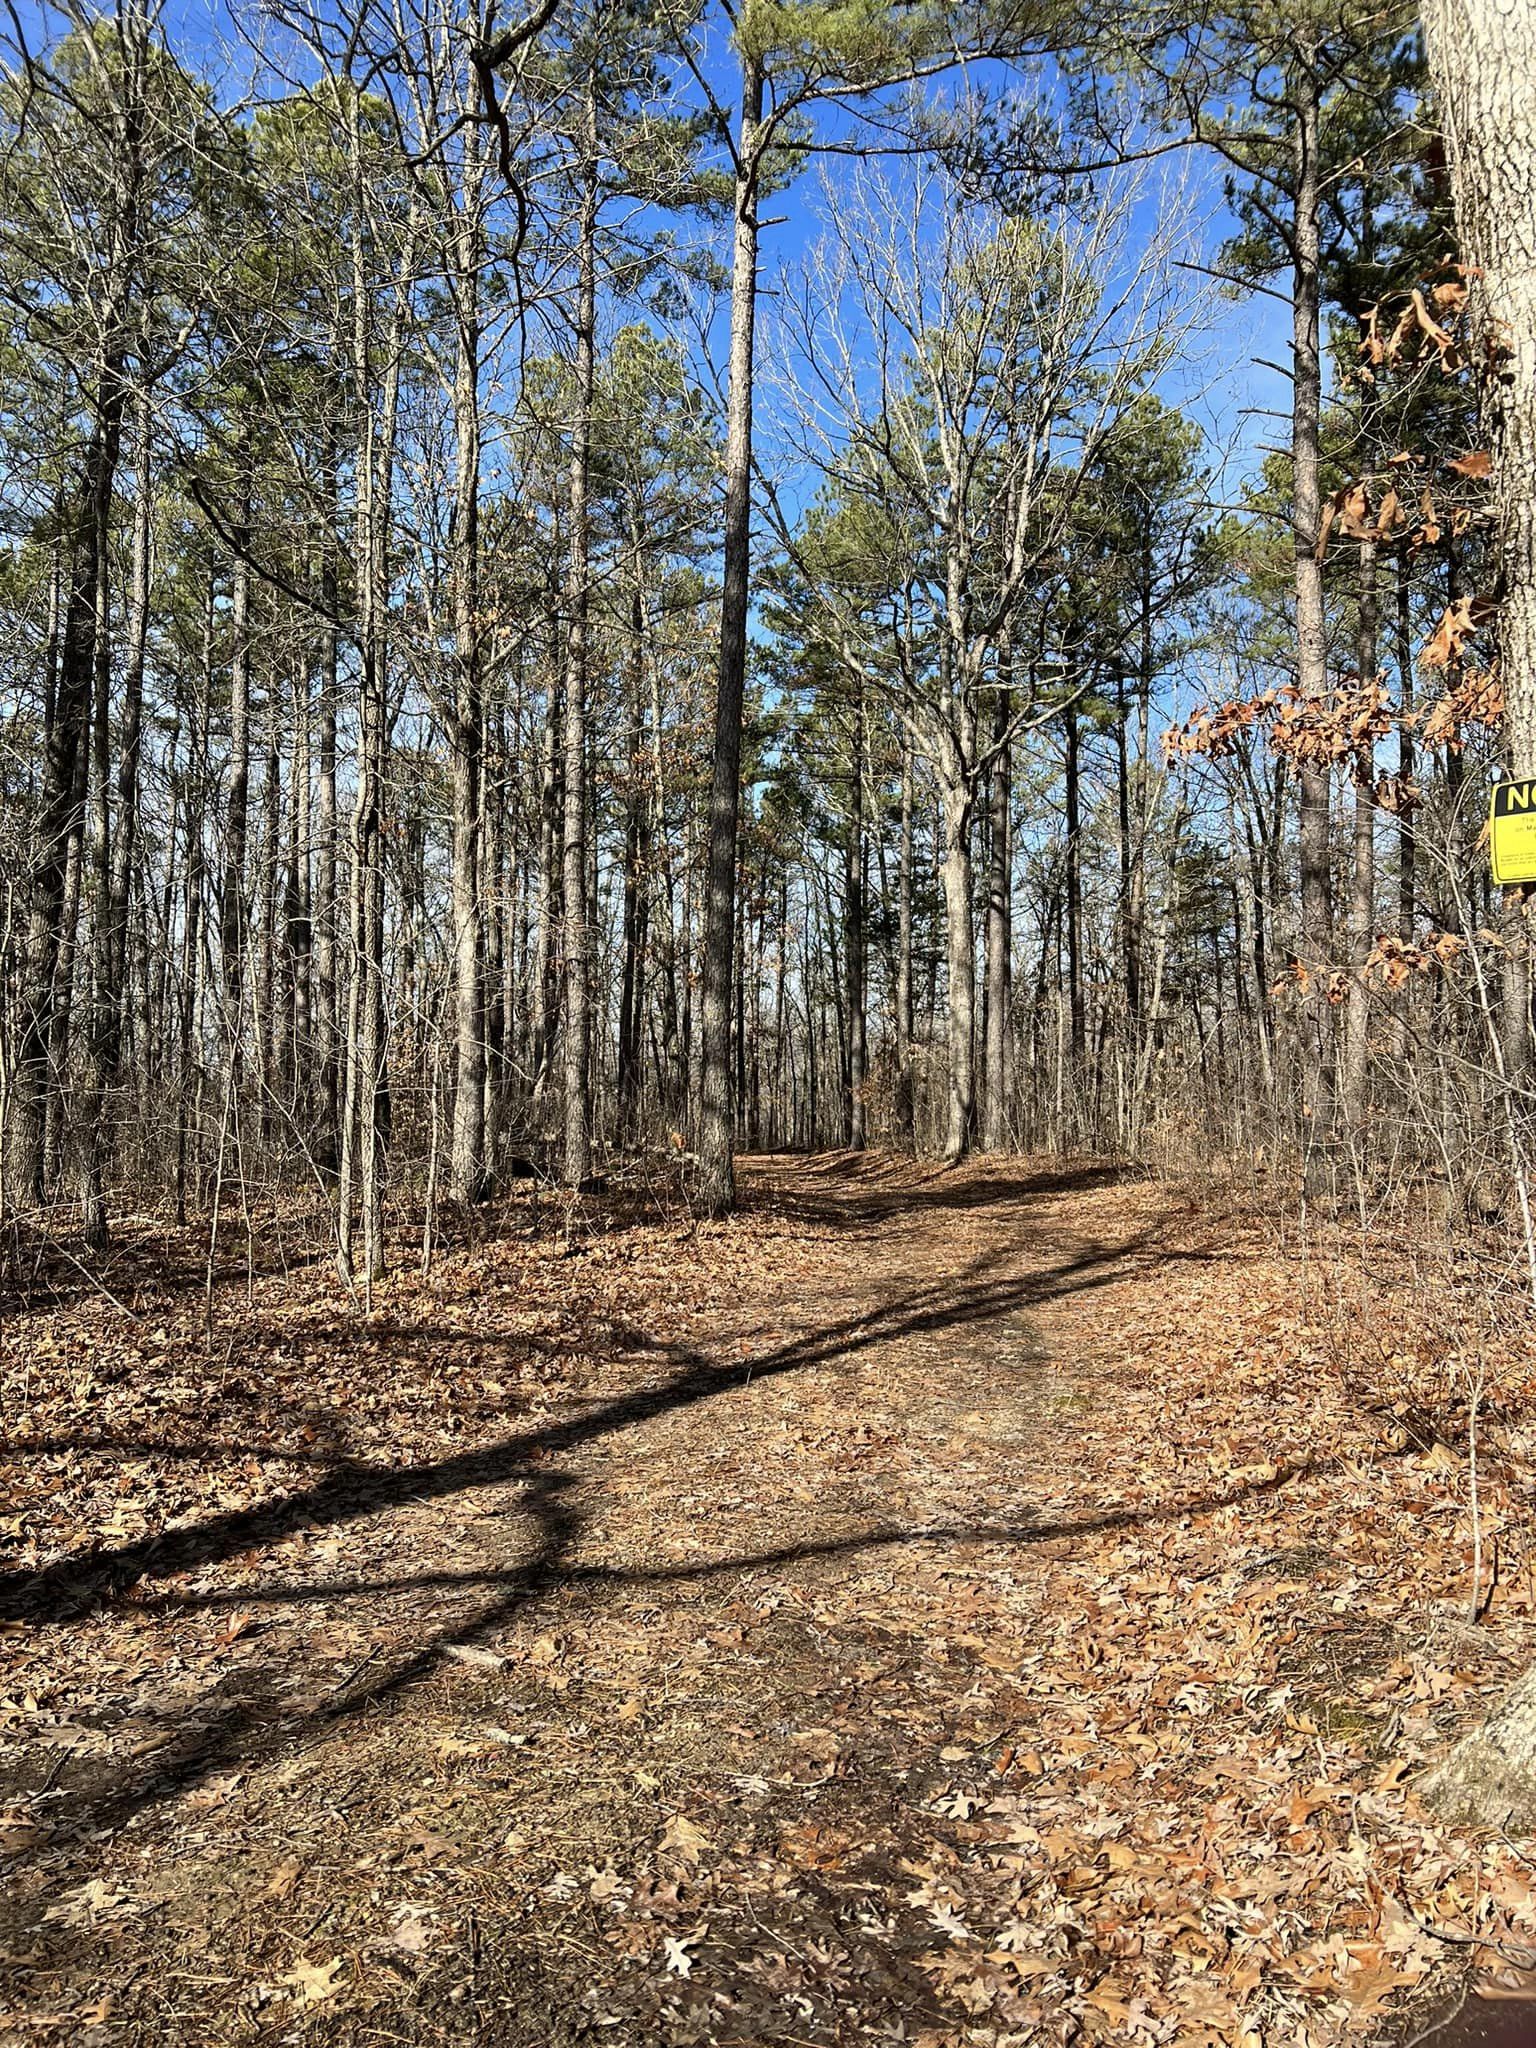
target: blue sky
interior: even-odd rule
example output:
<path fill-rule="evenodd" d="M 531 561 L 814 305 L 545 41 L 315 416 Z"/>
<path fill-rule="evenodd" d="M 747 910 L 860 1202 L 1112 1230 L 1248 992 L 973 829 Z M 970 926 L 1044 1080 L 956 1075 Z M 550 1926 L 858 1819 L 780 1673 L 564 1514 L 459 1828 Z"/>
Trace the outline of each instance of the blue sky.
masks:
<path fill-rule="evenodd" d="M 1289 347 L 1286 310 L 1261 294 L 1234 299 L 1190 271 L 1188 289 L 1203 300 L 1194 349 L 1166 373 L 1162 395 L 1189 411 L 1207 432 L 1213 454 L 1225 463 L 1223 490 L 1234 499 L 1265 443 L 1282 436 L 1289 395 L 1284 375 L 1260 365 L 1286 363 Z M 282 81 L 262 68 L 255 51 L 276 35 L 260 7 L 241 0 L 164 0 L 162 19 L 166 36 L 186 64 L 207 74 L 227 101 L 253 90 L 264 96 L 281 92 Z M 827 183 L 834 192 L 847 160 L 828 155 L 769 204 L 761 249 L 764 345 L 776 345 L 772 295 L 822 229 Z M 1214 161 L 1191 154 L 1178 162 L 1203 224 L 1188 253 L 1192 263 L 1212 257 L 1231 224 L 1221 200 L 1221 180 Z M 711 6 L 702 25 L 700 69 L 721 103 L 735 110 L 737 68 L 723 12 Z M 923 88 L 930 97 L 951 100 L 969 84 L 994 99 L 1012 83 L 997 65 L 986 64 Z M 854 112 L 822 107 L 815 114 L 817 134 L 828 143 L 879 142 Z M 727 222 L 657 217 L 656 229 L 669 228 L 687 242 L 705 240 L 723 262 L 729 255 Z M 1059 75 L 1044 65 L 1021 88 L 1047 108 L 1061 109 L 1066 97 Z M 20 16 L 29 35 L 44 41 L 61 27 L 63 16 L 30 0 Z M 723 365 L 727 309 L 722 297 L 707 328 L 707 351 L 717 370 Z M 676 68 L 684 101 L 699 101 L 699 88 L 681 64 Z M 1158 202 L 1154 188 L 1143 202 L 1145 233 L 1155 231 Z M 774 420 L 767 409 L 759 418 L 764 449 L 774 442 Z M 633 311 L 614 308 L 613 319 L 633 317 Z M 764 406 L 772 405 L 768 380 L 764 380 Z"/>

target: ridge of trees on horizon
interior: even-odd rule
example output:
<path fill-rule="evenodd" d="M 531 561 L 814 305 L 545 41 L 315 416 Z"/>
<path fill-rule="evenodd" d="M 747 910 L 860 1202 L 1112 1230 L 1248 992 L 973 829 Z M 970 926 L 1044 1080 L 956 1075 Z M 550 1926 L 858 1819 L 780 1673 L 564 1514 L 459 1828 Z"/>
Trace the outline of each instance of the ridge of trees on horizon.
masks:
<path fill-rule="evenodd" d="M 973 1147 L 1299 1162 L 1312 1195 L 1426 1175 L 1487 1212 L 1518 1205 L 1536 1282 L 1526 1175 L 1533 1035 L 1524 895 L 1497 901 L 1477 834 L 1496 773 L 1536 773 L 1529 683 L 1536 575 L 1510 545 L 1530 490 L 1531 321 L 1497 303 L 1522 213 L 1442 107 L 1488 77 L 1454 6 L 1431 19 L 1433 81 L 1416 12 L 1297 0 L 1187 13 L 1136 5 L 1100 25 L 1056 0 L 884 6 L 873 0 L 542 0 L 510 25 L 424 0 L 269 1 L 249 22 L 239 97 L 227 62 L 174 42 L 156 0 L 68 5 L 33 47 L 13 19 L 0 78 L 0 609 L 0 1224 L 78 1201 L 87 1245 L 105 1247 L 114 1210 L 165 1199 L 182 1220 L 261 1193 L 324 1192 L 343 1273 L 365 1287 L 384 1270 L 389 1217 L 479 1202 L 531 1167 L 581 1191 L 625 1154 L 680 1150 L 701 1211 L 729 1208 L 735 1148 L 901 1145 L 957 1162 Z M 1285 409 L 1217 448 L 1190 364 L 1232 344 L 1234 310 L 1282 361 Z"/>

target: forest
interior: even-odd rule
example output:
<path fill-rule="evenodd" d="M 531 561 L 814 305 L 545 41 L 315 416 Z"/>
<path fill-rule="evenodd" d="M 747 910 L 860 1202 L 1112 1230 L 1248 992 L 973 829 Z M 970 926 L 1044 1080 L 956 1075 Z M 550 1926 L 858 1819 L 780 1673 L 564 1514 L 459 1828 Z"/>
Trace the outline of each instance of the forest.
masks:
<path fill-rule="evenodd" d="M 1127 0 L 312 0 L 28 0 L 0 18 L 0 1869 L 0 2044 L 265 2042 L 1159 2044 L 1180 2048 L 1524 2040 L 1536 1967 L 1536 990 L 1536 28 L 1532 0 Z"/>

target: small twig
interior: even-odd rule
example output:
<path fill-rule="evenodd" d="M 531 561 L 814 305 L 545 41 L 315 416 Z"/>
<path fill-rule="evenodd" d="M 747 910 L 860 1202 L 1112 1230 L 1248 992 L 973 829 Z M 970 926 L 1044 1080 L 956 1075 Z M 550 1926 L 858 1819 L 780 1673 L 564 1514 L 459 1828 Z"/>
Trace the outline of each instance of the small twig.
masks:
<path fill-rule="evenodd" d="M 380 1654 L 379 1646 L 375 1645 L 346 1675 L 331 1688 L 330 1697 L 334 1697 L 347 1690 L 368 1666 L 377 1659 Z"/>
<path fill-rule="evenodd" d="M 1529 1970 L 1536 1967 L 1536 1948 L 1517 1943 L 1518 1955 L 1493 1938 L 1435 1926 L 1422 1920 L 1403 1899 L 1396 1902 L 1421 1933 L 1442 1943 L 1474 1949 L 1485 1949 L 1516 1968 Z"/>
<path fill-rule="evenodd" d="M 54 1759 L 45 1778 L 44 1782 L 36 1796 L 41 1797 L 52 1791 L 67 1761 L 72 1753 L 70 1748 L 58 1745 L 55 1749 Z"/>
<path fill-rule="evenodd" d="M 45 1237 L 42 1241 L 49 1250 L 55 1252 L 70 1263 L 95 1290 L 125 1317 L 137 1324 L 144 1319 L 120 1301 L 105 1284 L 63 1245 L 50 1237 Z"/>

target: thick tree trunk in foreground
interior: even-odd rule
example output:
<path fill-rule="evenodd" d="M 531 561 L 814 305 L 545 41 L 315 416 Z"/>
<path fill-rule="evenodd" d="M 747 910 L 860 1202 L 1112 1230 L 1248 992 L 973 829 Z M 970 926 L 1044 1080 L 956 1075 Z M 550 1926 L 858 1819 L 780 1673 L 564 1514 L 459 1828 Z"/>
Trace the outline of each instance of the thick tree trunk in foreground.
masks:
<path fill-rule="evenodd" d="M 731 1084 L 731 1030 L 735 927 L 735 875 L 749 599 L 753 385 L 758 236 L 759 130 L 763 111 L 764 75 L 760 60 L 743 59 L 743 92 L 737 161 L 727 428 L 724 564 L 713 766 L 710 795 L 705 940 L 702 968 L 702 1050 L 699 1142 L 701 1207 L 709 1216 L 727 1212 L 734 1203 L 734 1121 Z"/>
<path fill-rule="evenodd" d="M 1486 0 L 1429 0 L 1423 9 L 1428 51 L 1443 111 L 1460 243 L 1464 260 L 1477 273 L 1474 302 L 1484 334 L 1507 353 L 1485 385 L 1485 420 L 1491 439 L 1500 574 L 1498 631 L 1504 688 L 1507 766 L 1518 777 L 1536 776 L 1536 6 L 1525 0 L 1490 6 Z"/>
<path fill-rule="evenodd" d="M 1536 1671 L 1526 1672 L 1486 1721 L 1462 1739 L 1420 1784 L 1420 1793 L 1445 1814 L 1528 1834 L 1536 1823 Z"/>
<path fill-rule="evenodd" d="M 1479 275 L 1475 301 L 1484 333 L 1508 352 L 1484 389 L 1485 415 L 1492 455 L 1499 558 L 1499 645 L 1505 700 L 1505 767 L 1516 777 L 1536 776 L 1536 6 L 1525 0 L 1493 7 L 1487 0 L 1427 0 L 1423 12 L 1427 51 L 1442 107 L 1462 255 Z M 1425 1788 L 1438 1804 L 1500 1826 L 1536 1826 L 1536 1670 L 1526 1674 L 1485 1724 L 1461 1742 L 1431 1776 Z M 1528 963 L 1522 960 L 1509 978 L 1514 1001 L 1529 1003 Z"/>
<path fill-rule="evenodd" d="M 1505 695 L 1504 766 L 1512 778 L 1536 777 L 1536 80 L 1536 9 L 1526 0 L 1499 7 L 1462 0 L 1433 0 L 1424 10 L 1427 45 L 1443 111 L 1461 253 L 1469 269 L 1478 338 L 1476 359 L 1486 370 L 1480 395 L 1484 430 L 1492 460 L 1497 534 L 1498 661 Z M 1530 1023 L 1533 890 L 1523 887 L 1505 891 L 1504 920 L 1510 951 L 1504 967 L 1502 1037 L 1506 1075 L 1512 1089 L 1524 1089 L 1531 1079 L 1532 1037 Z"/>

